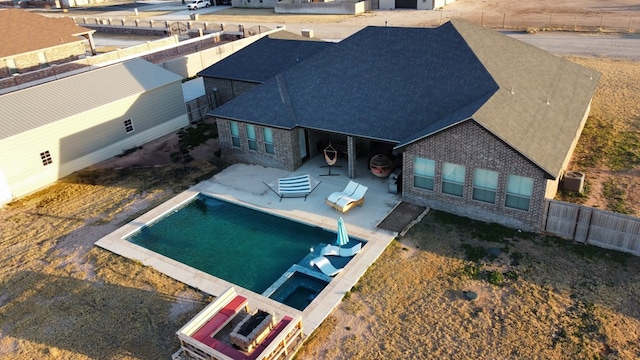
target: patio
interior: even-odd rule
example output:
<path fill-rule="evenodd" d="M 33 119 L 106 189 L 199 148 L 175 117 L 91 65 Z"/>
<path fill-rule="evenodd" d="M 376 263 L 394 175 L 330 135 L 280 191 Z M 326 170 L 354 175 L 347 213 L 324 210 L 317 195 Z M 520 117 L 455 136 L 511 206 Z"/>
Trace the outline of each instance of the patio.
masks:
<path fill-rule="evenodd" d="M 137 260 L 189 285 L 216 296 L 220 295 L 232 285 L 236 291 L 261 308 L 269 309 L 278 314 L 302 314 L 304 334 L 309 335 L 329 314 L 396 236 L 396 232 L 381 229 L 376 227 L 401 201 L 400 195 L 389 193 L 387 179 L 375 177 L 366 167 L 366 161 L 360 160 L 357 164 L 355 181 L 368 187 L 363 206 L 358 206 L 343 214 L 326 205 L 325 200 L 330 193 L 343 190 L 350 179 L 346 176 L 346 162 L 343 158 L 330 172 L 336 176 L 323 176 L 329 172 L 323 157 L 318 156 L 308 161 L 294 173 L 261 166 L 241 164 L 232 165 L 210 179 L 200 183 L 98 241 L 96 245 L 125 257 Z M 367 241 L 366 245 L 348 264 L 302 312 L 250 291 L 130 243 L 123 238 L 157 217 L 170 211 L 198 193 L 202 193 L 259 210 L 333 231 L 337 231 L 337 220 L 341 215 L 351 236 Z M 274 183 L 279 178 L 307 174 L 321 182 L 307 198 L 285 198 L 281 200 L 264 183 Z"/>

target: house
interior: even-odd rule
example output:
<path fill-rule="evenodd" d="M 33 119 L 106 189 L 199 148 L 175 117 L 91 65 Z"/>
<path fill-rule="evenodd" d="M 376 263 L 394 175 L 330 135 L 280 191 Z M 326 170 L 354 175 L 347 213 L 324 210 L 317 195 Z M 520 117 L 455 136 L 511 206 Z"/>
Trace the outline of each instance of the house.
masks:
<path fill-rule="evenodd" d="M 73 172 L 107 159 L 158 138 L 189 124 L 181 85 L 181 77 L 141 59 L 134 59 L 5 94 L 0 95 L 0 188 L 0 204 L 40 189 Z"/>
<path fill-rule="evenodd" d="M 14 74 L 24 73 L 61 63 L 72 61 L 86 57 L 85 41 L 89 41 L 91 51 L 95 56 L 95 46 L 92 36 L 95 30 L 81 27 L 76 25 L 73 19 L 67 17 L 53 18 L 40 15 L 29 11 L 18 9 L 5 9 L 0 11 L 0 64 L 0 78 L 9 77 Z"/>
<path fill-rule="evenodd" d="M 256 86 L 270 79 L 334 44 L 311 38 L 304 37 L 282 30 L 264 37 L 244 49 L 239 53 L 235 53 L 219 61 L 214 66 L 210 66 L 197 73 L 203 80 L 207 94 L 215 94 L 215 98 L 219 105 L 225 103 Z"/>
<path fill-rule="evenodd" d="M 403 200 L 480 220 L 533 231 L 540 228 L 545 200 L 555 195 L 587 118 L 591 102 L 600 74 L 509 37 L 460 19 L 454 19 L 436 28 L 368 27 L 245 92 L 211 112 L 216 118 L 223 157 L 294 171 L 309 156 L 316 156 L 327 142 L 345 148 L 350 178 L 356 177 L 354 163 L 379 152 L 394 156 L 401 165 Z"/>

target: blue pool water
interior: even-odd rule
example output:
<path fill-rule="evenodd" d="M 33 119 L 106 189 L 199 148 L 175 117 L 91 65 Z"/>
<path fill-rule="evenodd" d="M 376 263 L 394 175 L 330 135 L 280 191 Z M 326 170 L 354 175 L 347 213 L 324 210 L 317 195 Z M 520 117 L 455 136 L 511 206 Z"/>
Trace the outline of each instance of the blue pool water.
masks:
<path fill-rule="evenodd" d="M 212 275 L 261 294 L 294 264 L 299 262 L 310 253 L 310 249 L 320 243 L 331 243 L 335 241 L 336 234 L 331 232 L 202 195 L 192 201 L 132 235 L 128 240 L 138 245 Z"/>
<path fill-rule="evenodd" d="M 328 283 L 327 281 L 299 272 L 295 272 L 268 297 L 282 303 L 286 304 L 301 311 L 305 309 L 309 304 L 324 288 Z"/>

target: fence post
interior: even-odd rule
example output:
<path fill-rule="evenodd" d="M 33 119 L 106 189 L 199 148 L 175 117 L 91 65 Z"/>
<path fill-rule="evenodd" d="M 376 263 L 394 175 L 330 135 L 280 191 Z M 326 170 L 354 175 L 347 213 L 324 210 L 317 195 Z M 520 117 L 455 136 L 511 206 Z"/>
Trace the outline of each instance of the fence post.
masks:
<path fill-rule="evenodd" d="M 551 27 L 552 19 L 552 17 L 553 13 L 550 14 L 550 15 L 548 27 Z"/>
<path fill-rule="evenodd" d="M 577 15 L 575 15 L 574 18 L 574 23 L 573 28 L 575 32 L 577 29 Z"/>
<path fill-rule="evenodd" d="M 631 26 L 632 20 L 632 16 L 630 16 L 629 19 L 628 29 L 627 32 L 630 33 L 631 33 Z"/>
<path fill-rule="evenodd" d="M 502 27 L 504 30 L 505 26 L 506 13 L 503 13 L 503 16 Z"/>

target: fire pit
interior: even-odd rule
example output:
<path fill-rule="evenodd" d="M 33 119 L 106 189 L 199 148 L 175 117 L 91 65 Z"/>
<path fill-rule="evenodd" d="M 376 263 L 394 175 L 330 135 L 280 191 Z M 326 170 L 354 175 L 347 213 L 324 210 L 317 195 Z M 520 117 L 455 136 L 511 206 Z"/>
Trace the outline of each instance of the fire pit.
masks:
<path fill-rule="evenodd" d="M 230 338 L 232 343 L 244 351 L 251 352 L 255 347 L 261 343 L 263 339 L 267 336 L 275 323 L 275 319 L 272 314 L 261 310 L 257 310 L 256 313 L 247 315 L 234 329 L 230 334 Z"/>

